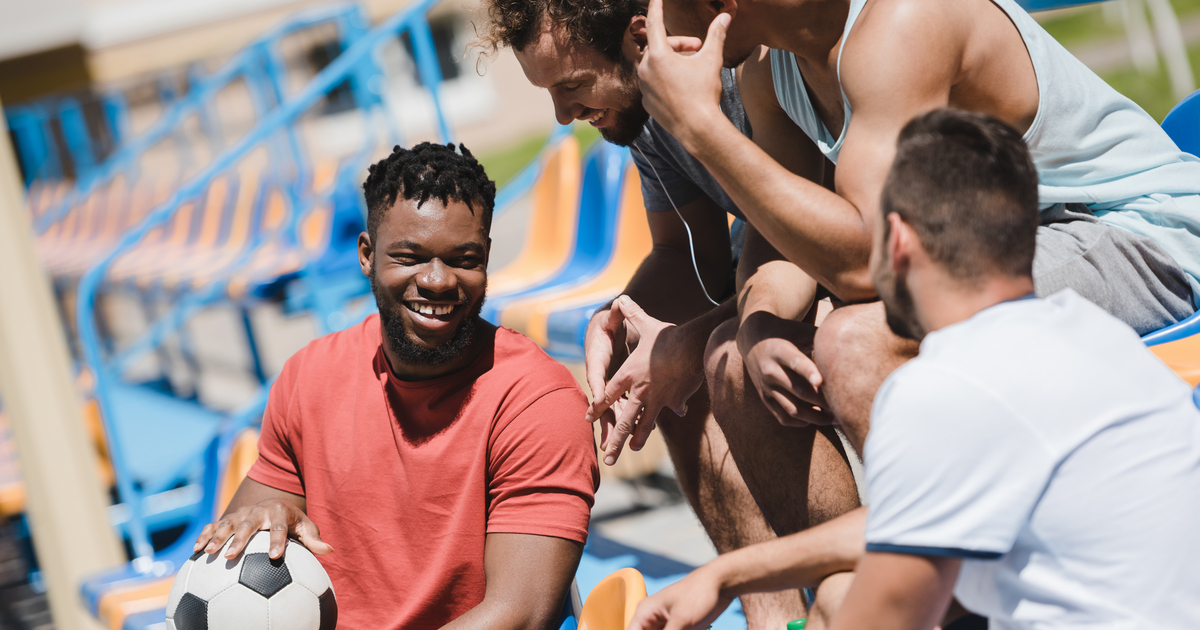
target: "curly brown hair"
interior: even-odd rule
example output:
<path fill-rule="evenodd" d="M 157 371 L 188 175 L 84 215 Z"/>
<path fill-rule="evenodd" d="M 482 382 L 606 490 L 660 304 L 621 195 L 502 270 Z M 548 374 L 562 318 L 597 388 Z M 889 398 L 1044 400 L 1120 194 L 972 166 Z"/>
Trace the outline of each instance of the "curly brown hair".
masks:
<path fill-rule="evenodd" d="M 564 27 L 571 40 L 593 47 L 612 61 L 619 62 L 624 31 L 634 16 L 645 15 L 646 9 L 636 0 L 485 0 L 487 22 L 476 44 L 490 54 L 506 46 L 520 52 L 541 33 L 542 17 L 548 15 L 555 23 Z"/>

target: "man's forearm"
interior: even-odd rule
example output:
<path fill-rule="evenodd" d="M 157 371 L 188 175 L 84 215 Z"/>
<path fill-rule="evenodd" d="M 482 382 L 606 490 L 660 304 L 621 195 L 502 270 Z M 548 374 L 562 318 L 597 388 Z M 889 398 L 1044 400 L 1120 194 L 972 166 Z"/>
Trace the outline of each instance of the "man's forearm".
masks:
<path fill-rule="evenodd" d="M 714 308 L 701 289 L 688 252 L 666 247 L 656 247 L 644 260 L 626 286 L 624 292 L 653 317 L 662 321 L 679 325 L 706 314 Z M 720 260 L 708 262 L 699 257 L 709 296 L 719 299 L 725 290 L 731 268 L 728 245 L 720 253 Z"/>
<path fill-rule="evenodd" d="M 465 630 L 479 628 L 510 630 L 538 630 L 558 628 L 563 603 L 582 555 L 583 543 L 555 537 L 525 534 L 487 534 L 483 568 L 487 579 L 486 594 L 480 603 L 445 626 L 442 630 Z"/>
<path fill-rule="evenodd" d="M 818 586 L 825 577 L 841 571 L 853 570 L 864 551 L 864 539 L 866 508 L 862 507 L 815 527 L 770 541 L 753 545 L 722 555 L 700 570 L 713 571 L 720 583 L 722 597 L 737 597 L 746 593 L 773 591 L 794 588 L 809 588 Z"/>
<path fill-rule="evenodd" d="M 666 248 L 656 248 L 645 260 L 627 286 L 624 294 L 629 296 L 651 316 L 663 321 L 677 324 L 681 335 L 702 353 L 712 332 L 721 324 L 737 315 L 737 301 L 730 299 L 715 307 L 703 295 L 690 260 L 681 252 Z M 715 278 L 709 278 L 709 294 L 716 296 L 721 290 L 713 287 L 719 281 Z"/>
<path fill-rule="evenodd" d="M 521 607 L 510 602 L 503 602 L 495 600 L 489 600 L 485 598 L 483 602 L 446 625 L 441 630 L 473 630 L 479 628 L 484 628 L 500 630 L 546 630 L 557 627 L 556 620 L 536 619 L 525 611 Z"/>
<path fill-rule="evenodd" d="M 690 135 L 684 142 L 686 148 L 702 162 L 756 228 L 789 260 L 799 266 L 844 300 L 852 301 L 875 296 L 867 267 L 870 250 L 869 230 L 857 208 L 837 194 L 784 168 L 724 119 L 706 126 L 703 132 Z"/>
<path fill-rule="evenodd" d="M 754 312 L 766 312 L 779 318 L 790 320 L 800 320 L 810 311 L 815 301 L 817 285 L 811 278 L 796 266 L 786 261 L 779 260 L 760 265 L 738 294 L 739 319 L 743 322 Z"/>

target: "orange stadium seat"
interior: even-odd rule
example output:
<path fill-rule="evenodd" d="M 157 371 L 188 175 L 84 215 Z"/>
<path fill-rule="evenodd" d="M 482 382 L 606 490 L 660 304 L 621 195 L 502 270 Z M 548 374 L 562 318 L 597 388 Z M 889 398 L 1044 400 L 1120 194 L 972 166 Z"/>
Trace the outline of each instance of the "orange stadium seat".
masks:
<path fill-rule="evenodd" d="M 489 292 L 496 294 L 509 294 L 523 287 L 534 286 L 550 278 L 566 264 L 570 256 L 576 228 L 580 192 L 581 170 L 579 142 L 572 136 L 567 134 L 545 158 L 545 166 L 531 193 L 531 203 L 523 249 L 512 262 L 489 275 Z"/>
<path fill-rule="evenodd" d="M 504 325 L 524 333 L 543 347 L 548 347 L 547 318 L 553 312 L 609 300 L 621 292 L 653 247 L 641 191 L 640 179 L 635 166 L 629 163 L 622 182 L 617 232 L 612 256 L 601 272 L 581 284 L 557 288 L 535 293 L 510 303 L 500 314 L 500 322 Z"/>

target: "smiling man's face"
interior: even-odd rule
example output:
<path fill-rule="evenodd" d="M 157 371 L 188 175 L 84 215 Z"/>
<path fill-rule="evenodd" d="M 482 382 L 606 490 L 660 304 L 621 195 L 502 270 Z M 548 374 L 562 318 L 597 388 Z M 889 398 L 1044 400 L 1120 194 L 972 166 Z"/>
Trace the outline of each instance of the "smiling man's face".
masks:
<path fill-rule="evenodd" d="M 573 41 L 560 26 L 552 26 L 551 20 L 543 18 L 539 36 L 522 50 L 514 52 L 528 80 L 535 86 L 547 89 L 553 101 L 557 122 L 564 125 L 576 120 L 585 121 L 596 127 L 607 141 L 626 147 L 639 136 L 649 116 L 642 105 L 642 95 L 637 83 L 635 63 L 631 60 L 613 61 L 593 47 Z"/>
<path fill-rule="evenodd" d="M 400 197 L 382 219 L 376 231 L 374 242 L 365 248 L 360 240 L 360 262 L 370 279 L 379 309 L 386 350 L 394 371 L 401 377 L 430 377 L 462 369 L 474 358 L 475 329 L 485 297 L 487 278 L 486 269 L 490 243 L 478 201 L 474 210 L 466 203 L 451 199 L 444 205 L 435 197 L 418 206 L 417 201 Z"/>

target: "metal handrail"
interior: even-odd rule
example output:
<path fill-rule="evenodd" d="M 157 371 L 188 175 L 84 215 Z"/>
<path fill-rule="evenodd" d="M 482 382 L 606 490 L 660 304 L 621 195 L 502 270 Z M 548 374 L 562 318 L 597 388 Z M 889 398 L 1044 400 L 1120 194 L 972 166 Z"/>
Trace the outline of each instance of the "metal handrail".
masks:
<path fill-rule="evenodd" d="M 119 147 L 102 163 L 94 167 L 92 176 L 69 193 L 59 205 L 48 210 L 35 221 L 35 229 L 40 233 L 65 216 L 72 208 L 99 187 L 112 181 L 117 175 L 131 170 L 146 151 L 176 132 L 185 118 L 200 112 L 221 89 L 231 82 L 254 73 L 259 64 L 269 57 L 279 40 L 291 33 L 331 21 L 342 23 L 350 36 L 366 27 L 366 15 L 362 5 L 355 3 L 338 3 L 305 10 L 289 17 L 253 41 L 220 68 L 207 77 L 185 96 L 174 101 L 150 129 Z M 282 100 L 282 77 L 279 72 L 269 72 L 278 100 Z M 354 37 L 345 37 L 343 44 L 352 44 Z M 258 81 L 247 80 L 249 85 L 259 85 Z"/>
<path fill-rule="evenodd" d="M 411 34 L 415 58 L 422 82 L 431 92 L 442 141 L 450 141 L 450 127 L 444 115 L 439 92 L 442 79 L 426 14 L 438 0 L 421 0 L 414 5 L 390 18 L 357 39 L 303 88 L 268 114 L 249 132 L 199 173 L 177 189 L 168 200 L 152 210 L 138 226 L 124 234 L 105 256 L 89 268 L 78 284 L 76 314 L 83 361 L 95 374 L 97 399 L 106 428 L 120 496 L 132 508 L 129 530 L 135 553 L 139 557 L 151 558 L 154 554 L 141 514 L 141 498 L 124 466 L 126 460 L 112 423 L 117 417 L 107 394 L 120 376 L 105 364 L 95 315 L 96 297 L 108 270 L 122 252 L 140 241 L 148 232 L 171 218 L 180 204 L 203 193 L 216 177 L 232 167 L 252 150 L 278 133 L 289 131 L 301 116 L 331 90 L 348 79 L 361 78 L 362 69 L 372 62 L 371 56 L 380 45 L 404 32 Z M 143 141 L 130 146 L 123 155 L 145 146 Z M 169 120 L 179 122 L 181 109 L 173 111 Z M 106 168 L 112 169 L 113 160 Z"/>

